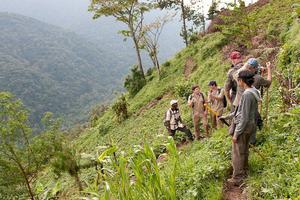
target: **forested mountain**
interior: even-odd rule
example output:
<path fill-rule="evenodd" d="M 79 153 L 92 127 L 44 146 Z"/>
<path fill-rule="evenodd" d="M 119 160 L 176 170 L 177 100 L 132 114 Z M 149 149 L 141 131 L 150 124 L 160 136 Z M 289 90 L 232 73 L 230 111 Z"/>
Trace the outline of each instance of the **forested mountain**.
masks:
<path fill-rule="evenodd" d="M 120 59 L 113 56 L 109 57 L 93 44 L 85 40 L 73 33 L 65 31 L 60 28 L 20 15 L 0 13 L 0 68 L 1 72 L 0 79 L 0 90 L 10 91 L 22 99 L 25 105 L 32 110 L 32 120 L 37 123 L 44 112 L 50 111 L 58 115 L 72 116 L 78 118 L 82 118 L 82 110 L 88 110 L 89 106 L 98 101 L 102 101 L 112 94 L 112 88 L 119 88 L 122 84 L 121 78 L 128 69 L 121 65 Z"/>

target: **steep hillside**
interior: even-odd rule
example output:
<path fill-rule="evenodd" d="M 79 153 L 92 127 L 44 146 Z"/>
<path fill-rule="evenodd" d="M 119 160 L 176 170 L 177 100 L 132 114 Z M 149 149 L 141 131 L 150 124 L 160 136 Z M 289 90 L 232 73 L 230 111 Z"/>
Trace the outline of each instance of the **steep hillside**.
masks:
<path fill-rule="evenodd" d="M 87 183 L 84 193 L 78 193 L 74 181 L 66 174 L 59 179 L 48 179 L 55 176 L 47 169 L 41 176 L 37 184 L 41 195 L 50 195 L 49 191 L 58 191 L 60 199 L 73 199 L 79 196 L 90 196 L 86 198 L 108 199 L 227 199 L 226 187 L 222 187 L 230 172 L 230 139 L 227 134 L 226 128 L 213 132 L 211 137 L 200 142 L 196 141 L 192 143 L 174 150 L 163 125 L 163 117 L 171 99 L 179 99 L 183 117 L 188 126 L 192 127 L 191 113 L 186 103 L 186 95 L 189 91 L 192 84 L 197 83 L 206 93 L 208 81 L 215 80 L 222 85 L 226 77 L 226 73 L 230 66 L 227 61 L 227 52 L 236 47 L 234 43 L 227 35 L 217 32 L 202 37 L 194 44 L 183 50 L 163 65 L 161 79 L 155 71 L 147 76 L 148 83 L 133 99 L 128 99 L 130 117 L 124 121 L 117 122 L 115 114 L 111 108 L 99 119 L 95 126 L 86 130 L 72 142 L 81 163 L 89 157 L 96 157 L 103 168 L 82 169 L 80 177 Z M 241 47 L 245 53 L 245 57 L 251 54 L 257 56 L 263 63 L 270 59 L 276 67 L 272 86 L 264 97 L 263 114 L 266 126 L 263 131 L 258 133 L 258 145 L 250 150 L 250 172 L 244 189 L 238 195 L 246 195 L 250 199 L 296 199 L 300 197 L 299 184 L 299 157 L 300 153 L 299 140 L 300 119 L 299 105 L 294 105 L 289 108 L 284 108 L 284 101 L 286 89 L 278 74 L 293 72 L 293 80 L 299 80 L 299 23 L 294 15 L 292 7 L 293 0 L 275 0 L 270 2 L 265 1 L 248 9 L 249 16 L 259 31 L 254 36 L 257 40 L 261 39 L 258 46 L 253 43 L 249 48 Z M 194 70 L 184 70 L 188 59 L 196 63 Z M 156 158 L 146 144 L 150 144 L 157 157 L 168 149 L 167 154 L 162 154 L 156 164 Z M 107 147 L 108 151 L 103 151 L 103 146 Z M 187 71 L 192 73 L 183 75 Z M 236 196 L 240 200 L 242 196 Z M 111 148 L 110 145 L 118 149 Z"/>
<path fill-rule="evenodd" d="M 18 15 L 4 13 L 0 13 L 0 68 L 1 72 L 0 77 L 0 90 L 9 91 L 17 95 L 32 112 L 32 121 L 38 123 L 41 116 L 44 112 L 49 111 L 54 113 L 58 116 L 65 116 L 67 122 L 69 118 L 74 121 L 82 118 L 87 112 L 91 106 L 97 102 L 103 102 L 112 97 L 113 90 L 121 88 L 122 80 L 120 80 L 126 69 L 112 61 L 113 57 L 109 57 L 93 44 L 86 41 L 75 34 L 41 22 L 34 19 Z"/>

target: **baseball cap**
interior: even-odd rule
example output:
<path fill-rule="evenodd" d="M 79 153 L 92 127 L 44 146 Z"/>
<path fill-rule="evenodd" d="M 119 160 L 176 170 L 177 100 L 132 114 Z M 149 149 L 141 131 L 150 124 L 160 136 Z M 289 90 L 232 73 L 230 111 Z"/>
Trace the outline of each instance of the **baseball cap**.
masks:
<path fill-rule="evenodd" d="M 178 103 L 178 100 L 171 100 L 170 103 L 171 106 Z"/>
<path fill-rule="evenodd" d="M 253 68 L 258 68 L 260 65 L 257 59 L 253 58 L 249 58 L 251 59 L 248 59 L 247 64 L 251 65 Z"/>
<path fill-rule="evenodd" d="M 231 60 L 236 59 L 240 59 L 242 57 L 240 52 L 236 51 L 232 51 L 234 52 L 231 52 L 230 57 L 230 59 L 233 59 Z"/>

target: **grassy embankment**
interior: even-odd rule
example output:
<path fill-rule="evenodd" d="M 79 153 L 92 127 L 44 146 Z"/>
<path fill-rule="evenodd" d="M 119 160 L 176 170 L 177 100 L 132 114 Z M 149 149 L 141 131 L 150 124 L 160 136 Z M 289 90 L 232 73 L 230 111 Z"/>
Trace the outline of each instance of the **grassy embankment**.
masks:
<path fill-rule="evenodd" d="M 207 91 L 207 84 L 209 80 L 215 80 L 223 85 L 229 65 L 222 53 L 222 48 L 230 42 L 220 33 L 215 33 L 204 36 L 196 43 L 178 53 L 175 57 L 163 65 L 163 76 L 160 80 L 155 72 L 147 77 L 149 83 L 133 98 L 128 100 L 131 117 L 121 123 L 117 123 L 113 112 L 110 108 L 99 120 L 96 127 L 88 129 L 73 141 L 78 153 L 94 153 L 98 147 L 114 141 L 121 151 L 130 152 L 133 145 L 148 143 L 155 148 L 167 142 L 167 133 L 162 123 L 164 114 L 169 105 L 169 101 L 174 98 L 179 99 L 184 121 L 191 127 L 191 120 L 190 111 L 187 106 L 184 98 L 178 96 L 179 88 L 188 88 L 195 83 L 200 85 L 203 91 Z M 264 159 L 251 150 L 250 163 L 250 174 L 247 188 L 249 195 L 255 199 L 273 199 L 296 198 L 300 192 L 298 188 L 299 184 L 299 151 L 299 109 L 287 114 L 282 113 L 280 94 L 277 79 L 269 90 L 270 98 L 269 127 L 258 133 L 259 144 L 257 148 L 264 155 Z M 220 199 L 222 191 L 222 184 L 227 175 L 227 170 L 230 165 L 230 140 L 225 129 L 213 133 L 212 137 L 202 142 L 194 142 L 180 150 L 180 162 L 176 179 L 177 187 L 177 196 L 181 199 Z M 264 6 L 256 8 L 251 13 L 266 40 L 276 40 L 280 46 L 284 45 L 280 52 L 281 58 L 274 60 L 279 69 L 285 68 L 284 58 L 291 55 L 283 53 L 290 50 L 293 57 L 291 66 L 299 65 L 299 51 L 300 46 L 299 35 L 299 24 L 290 18 L 292 11 L 291 7 L 292 1 L 288 0 L 281 1 L 276 0 Z M 63 194 L 68 197 L 77 195 L 72 188 L 73 180 L 66 176 L 60 180 Z M 183 76 L 185 61 L 191 56 L 197 64 L 196 68 L 187 80 Z M 82 170 L 81 179 L 90 182 L 96 177 L 94 169 Z M 274 52 L 269 48 L 263 46 L 259 48 L 262 60 L 269 57 L 268 53 Z M 169 163 L 164 163 L 161 171 L 167 170 Z M 162 95 L 162 99 L 153 104 L 154 99 Z"/>

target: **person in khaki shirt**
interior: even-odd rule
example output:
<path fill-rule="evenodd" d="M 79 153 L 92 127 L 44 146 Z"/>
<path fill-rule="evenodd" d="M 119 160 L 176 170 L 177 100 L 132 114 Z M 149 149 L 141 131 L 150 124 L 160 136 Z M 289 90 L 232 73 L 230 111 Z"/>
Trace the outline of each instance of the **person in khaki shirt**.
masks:
<path fill-rule="evenodd" d="M 177 100 L 173 100 L 170 102 L 171 108 L 168 109 L 165 115 L 164 124 L 166 127 L 169 133 L 169 135 L 173 137 L 174 138 L 176 131 L 184 132 L 190 141 L 193 141 L 193 136 L 190 130 L 183 124 L 180 113 Z"/>
<path fill-rule="evenodd" d="M 193 120 L 195 132 L 195 138 L 198 140 L 204 137 L 200 134 L 200 130 L 199 125 L 200 119 L 202 119 L 202 123 L 205 130 L 207 137 L 209 134 L 209 133 L 207 121 L 207 113 L 205 109 L 204 105 L 206 101 L 204 96 L 202 92 L 201 93 L 200 88 L 198 85 L 194 85 L 192 88 L 192 93 L 189 97 L 188 100 L 188 104 L 192 109 Z"/>
<path fill-rule="evenodd" d="M 212 125 L 213 128 L 221 128 L 223 127 L 223 123 L 219 120 L 218 116 L 220 116 L 223 114 L 224 106 L 224 96 L 225 98 L 224 89 L 222 88 L 218 88 L 216 81 L 210 81 L 208 85 L 210 88 L 210 90 L 208 96 L 208 103 L 210 103 L 212 109 L 216 114 L 217 112 L 217 116 L 213 113 L 211 113 Z"/>

